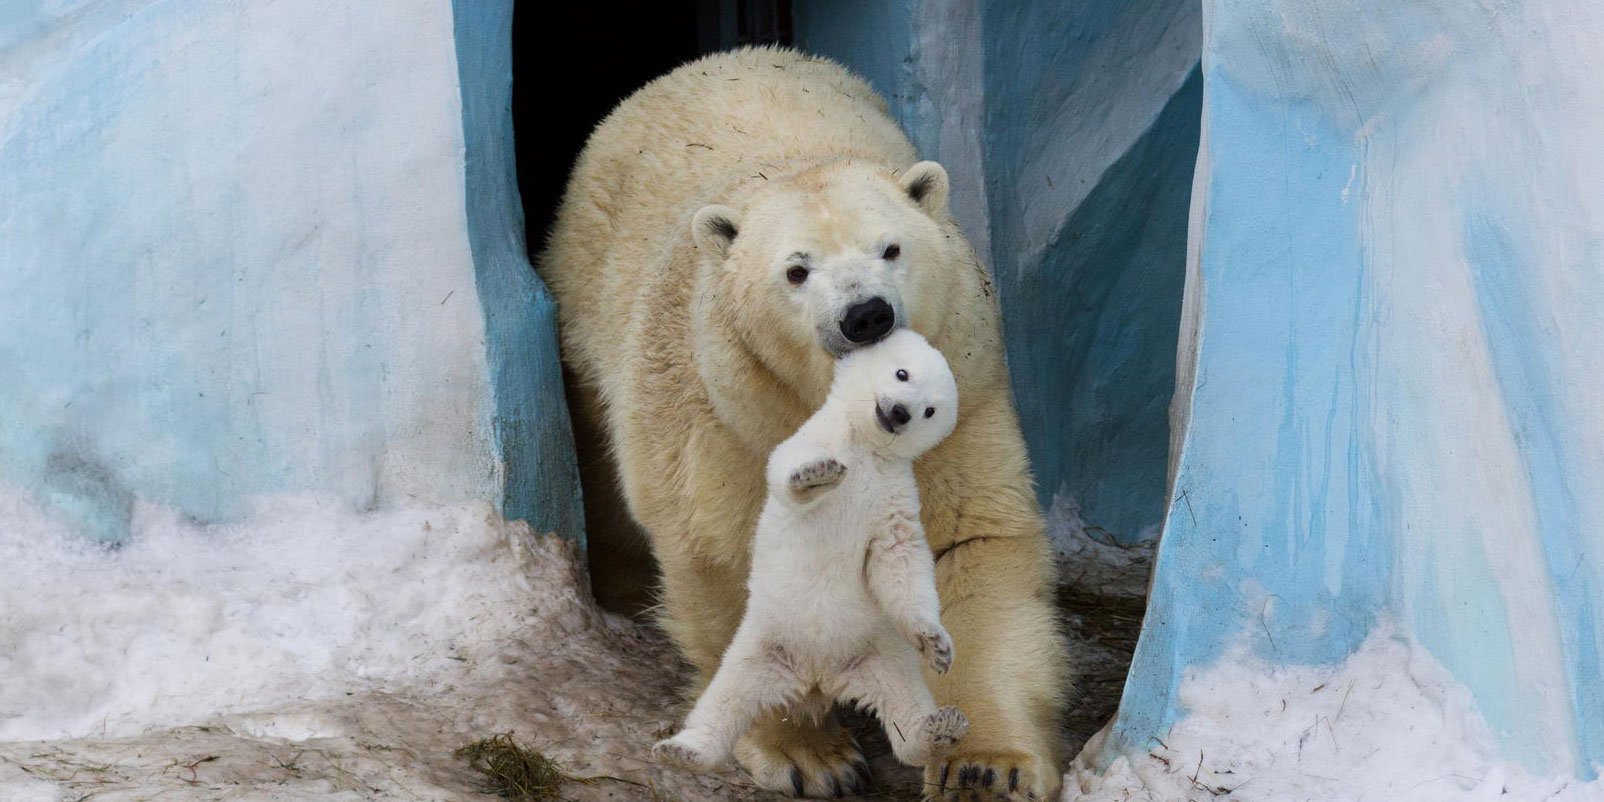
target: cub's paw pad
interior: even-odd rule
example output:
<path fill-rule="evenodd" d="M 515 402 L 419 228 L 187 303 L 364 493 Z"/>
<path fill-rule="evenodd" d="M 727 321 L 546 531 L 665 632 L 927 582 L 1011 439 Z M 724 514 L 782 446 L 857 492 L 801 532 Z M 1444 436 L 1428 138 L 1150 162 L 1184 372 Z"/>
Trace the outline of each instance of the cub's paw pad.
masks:
<path fill-rule="evenodd" d="M 955 706 L 944 706 L 928 716 L 922 724 L 922 730 L 932 752 L 937 755 L 944 754 L 968 733 L 969 723 L 966 716 Z"/>
<path fill-rule="evenodd" d="M 714 761 L 697 748 L 675 737 L 657 742 L 652 749 L 653 758 L 660 762 L 685 768 L 698 769 L 708 769 L 713 768 Z"/>
<path fill-rule="evenodd" d="M 917 633 L 918 650 L 935 673 L 944 674 L 950 669 L 953 659 L 953 644 L 949 634 L 943 629 L 938 627 L 934 629 Z"/>
<path fill-rule="evenodd" d="M 736 757 L 758 785 L 766 789 L 798 797 L 831 798 L 862 795 L 871 791 L 873 786 L 869 765 L 851 736 L 836 722 L 829 720 L 822 723 L 785 722 L 761 725 L 748 733 L 736 747 Z"/>
<path fill-rule="evenodd" d="M 983 800 L 1009 800 L 1013 802 L 1036 802 L 1053 798 L 1058 790 L 1060 778 L 1050 763 L 1024 752 L 987 752 L 966 750 L 928 765 L 925 770 L 927 798 L 963 802 L 979 802 Z"/>
<path fill-rule="evenodd" d="M 846 472 L 845 466 L 833 458 L 826 458 L 803 465 L 792 472 L 788 481 L 789 487 L 794 494 L 801 497 L 808 497 L 819 493 L 838 484 Z"/>

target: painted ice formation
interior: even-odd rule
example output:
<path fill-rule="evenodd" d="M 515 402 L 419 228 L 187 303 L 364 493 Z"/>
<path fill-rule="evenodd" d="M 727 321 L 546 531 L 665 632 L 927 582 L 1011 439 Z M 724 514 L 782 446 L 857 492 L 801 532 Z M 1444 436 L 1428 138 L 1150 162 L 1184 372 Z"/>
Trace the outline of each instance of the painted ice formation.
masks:
<path fill-rule="evenodd" d="M 860 70 L 880 90 L 925 157 L 941 160 L 952 174 L 954 213 L 993 272 L 1000 295 L 1013 385 L 1044 507 L 1072 513 L 1052 528 L 1061 548 L 1072 544 L 1071 530 L 1083 527 L 1124 544 L 1151 539 L 1163 519 L 1169 442 L 1167 413 L 1174 386 L 1174 352 L 1184 276 L 1187 208 L 1198 137 L 1200 7 L 1191 0 L 1081 3 L 933 2 L 911 0 L 863 5 L 826 0 L 796 4 L 798 44 Z"/>
<path fill-rule="evenodd" d="M 181 0 L 80 0 L 7 4 L 0 14 L 0 314 L 0 484 L 22 490 L 98 539 L 124 541 L 139 501 L 166 505 L 201 523 L 238 520 L 262 494 L 328 492 L 363 510 L 399 502 L 455 505 L 485 499 L 541 530 L 580 536 L 577 485 L 556 361 L 551 303 L 526 264 L 510 154 L 508 2 L 421 2 L 382 16 L 313 0 L 270 3 Z"/>
<path fill-rule="evenodd" d="M 294 699 L 341 697 L 348 688 L 428 687 L 453 660 L 485 660 L 523 625 L 507 610 L 530 595 L 517 549 L 529 530 L 582 537 L 577 477 L 558 369 L 552 303 L 527 264 L 513 172 L 509 111 L 511 2 L 424 0 L 387 15 L 324 0 L 84 0 L 0 5 L 0 517 L 0 740 L 126 733 Z"/>
<path fill-rule="evenodd" d="M 1604 684 L 1598 611 L 1604 608 L 1604 272 L 1604 86 L 1599 82 L 1604 6 L 1589 0 L 1524 3 L 1392 2 L 1388 0 L 1211 0 L 1205 4 L 1203 142 L 1197 166 L 1175 416 L 1174 480 L 1144 634 L 1106 757 L 1139 756 L 1198 710 L 1182 679 L 1239 645 L 1273 665 L 1324 664 L 1346 658 L 1388 617 L 1464 686 L 1502 755 L 1541 775 L 1594 777 L 1604 759 Z"/>
<path fill-rule="evenodd" d="M 1208 724 L 1188 680 L 1210 670 L 1366 676 L 1394 664 L 1352 656 L 1384 623 L 1417 663 L 1439 665 L 1445 694 L 1465 693 L 1461 735 L 1437 740 L 1462 768 L 1512 760 L 1508 788 L 1542 796 L 1515 775 L 1593 778 L 1604 759 L 1604 676 L 1598 649 L 1604 586 L 1604 332 L 1604 90 L 1599 81 L 1604 7 L 1592 2 L 1492 3 L 1282 0 L 1049 4 L 903 2 L 878 5 L 871 36 L 840 22 L 839 3 L 798 3 L 798 40 L 868 73 L 923 150 L 953 167 L 956 212 L 997 273 L 1017 394 L 1036 469 L 1061 529 L 1100 525 L 1128 542 L 1160 517 L 1164 524 L 1149 617 L 1118 720 L 1094 764 L 1145 756 L 1159 737 Z M 1192 214 L 1183 249 L 1176 209 L 1190 196 Z M 1170 389 L 1158 366 L 1175 367 L 1170 427 L 1162 419 Z M 1171 363 L 1166 341 L 1179 336 L 1179 359 Z"/>

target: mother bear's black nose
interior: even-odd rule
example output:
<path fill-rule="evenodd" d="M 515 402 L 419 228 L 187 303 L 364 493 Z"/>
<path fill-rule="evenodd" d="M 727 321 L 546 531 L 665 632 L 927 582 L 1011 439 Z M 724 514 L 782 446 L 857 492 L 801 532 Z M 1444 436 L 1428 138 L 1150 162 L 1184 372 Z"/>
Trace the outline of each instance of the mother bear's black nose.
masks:
<path fill-rule="evenodd" d="M 892 329 L 895 323 L 895 312 L 889 303 L 879 296 L 866 301 L 853 305 L 846 312 L 840 324 L 841 331 L 847 340 L 855 344 L 864 344 L 874 342 L 886 336 Z"/>

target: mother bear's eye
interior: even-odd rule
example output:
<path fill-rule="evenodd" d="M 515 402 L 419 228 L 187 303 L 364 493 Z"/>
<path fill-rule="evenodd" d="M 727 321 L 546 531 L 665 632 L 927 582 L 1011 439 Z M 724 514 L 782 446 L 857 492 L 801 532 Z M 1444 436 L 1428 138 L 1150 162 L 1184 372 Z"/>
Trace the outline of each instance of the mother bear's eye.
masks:
<path fill-rule="evenodd" d="M 788 281 L 794 285 L 800 285 L 805 282 L 809 274 L 809 270 L 801 266 L 792 266 L 787 270 L 786 275 Z"/>
<path fill-rule="evenodd" d="M 899 244 L 893 243 L 886 246 L 882 254 L 882 259 L 889 261 L 895 261 L 900 255 L 901 250 Z"/>
<path fill-rule="evenodd" d="M 934 407 L 927 407 L 923 414 L 926 419 L 933 417 L 936 411 Z"/>
<path fill-rule="evenodd" d="M 895 375 L 898 380 L 905 382 L 909 380 L 909 373 L 904 369 L 900 369 L 896 371 Z"/>

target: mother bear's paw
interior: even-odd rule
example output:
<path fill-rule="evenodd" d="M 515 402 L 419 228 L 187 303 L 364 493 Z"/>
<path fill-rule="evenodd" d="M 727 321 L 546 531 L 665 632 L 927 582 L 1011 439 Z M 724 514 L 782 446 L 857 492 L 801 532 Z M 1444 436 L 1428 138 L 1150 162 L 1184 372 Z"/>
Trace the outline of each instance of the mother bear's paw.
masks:
<path fill-rule="evenodd" d="M 980 751 L 961 744 L 956 751 L 925 769 L 926 799 L 965 802 L 1001 800 L 1037 801 L 1050 799 L 1059 788 L 1060 779 L 1052 762 L 1023 751 Z"/>
<path fill-rule="evenodd" d="M 872 785 L 868 764 L 855 740 L 830 714 L 818 723 L 808 718 L 787 718 L 771 714 L 761 719 L 736 745 L 736 759 L 760 787 L 770 790 L 804 797 L 833 798 L 866 793 Z"/>

